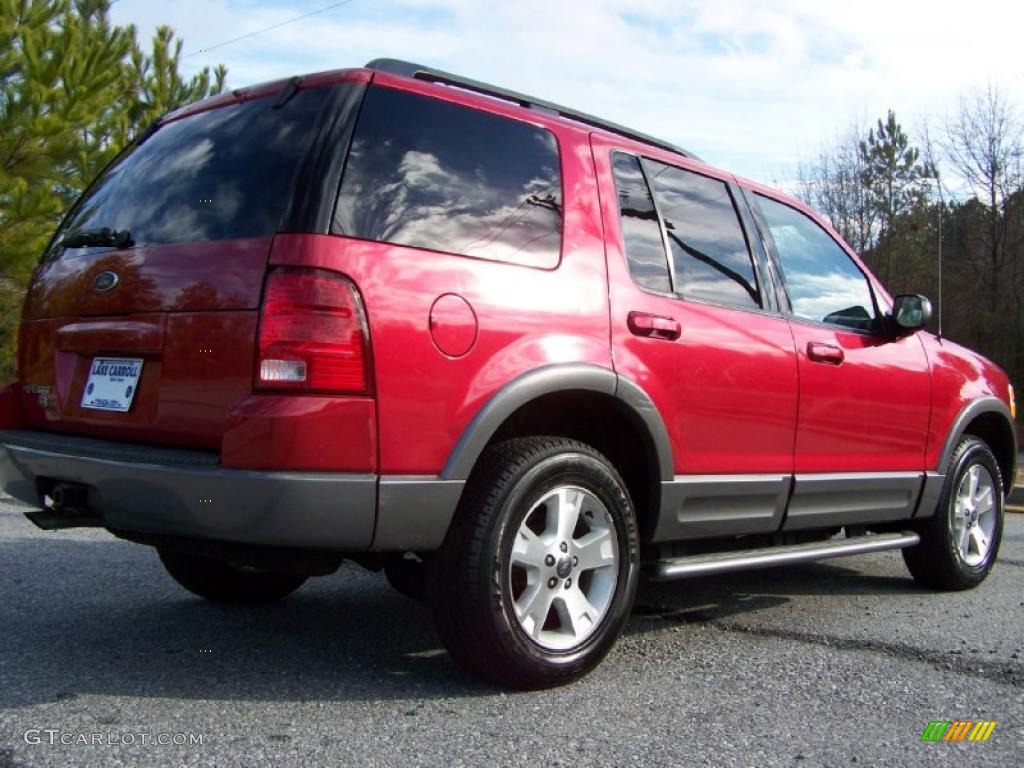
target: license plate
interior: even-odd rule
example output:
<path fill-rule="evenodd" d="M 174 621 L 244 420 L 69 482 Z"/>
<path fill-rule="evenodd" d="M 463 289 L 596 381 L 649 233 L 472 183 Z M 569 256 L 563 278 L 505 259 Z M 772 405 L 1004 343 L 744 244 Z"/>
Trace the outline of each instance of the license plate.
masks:
<path fill-rule="evenodd" d="M 93 359 L 85 387 L 81 404 L 83 408 L 121 412 L 126 412 L 130 409 L 136 390 L 143 363 L 143 359 L 133 359 L 98 357 Z"/>

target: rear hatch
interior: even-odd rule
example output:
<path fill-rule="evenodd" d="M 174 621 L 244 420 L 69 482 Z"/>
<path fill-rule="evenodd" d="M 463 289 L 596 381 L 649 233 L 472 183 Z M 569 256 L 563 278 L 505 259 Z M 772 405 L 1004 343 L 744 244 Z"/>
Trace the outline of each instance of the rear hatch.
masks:
<path fill-rule="evenodd" d="M 65 219 L 38 267 L 27 297 L 19 340 L 19 367 L 24 411 L 31 427 L 218 450 L 225 416 L 232 403 L 252 390 L 254 350 L 261 290 L 274 235 L 280 230 L 331 88 L 297 90 L 292 85 L 216 100 L 216 107 L 195 109 L 167 120 L 136 142 L 97 178 Z"/>

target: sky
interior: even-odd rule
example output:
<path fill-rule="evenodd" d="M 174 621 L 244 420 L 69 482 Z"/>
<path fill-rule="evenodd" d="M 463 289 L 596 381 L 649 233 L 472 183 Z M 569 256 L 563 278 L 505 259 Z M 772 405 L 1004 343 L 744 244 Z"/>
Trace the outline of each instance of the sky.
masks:
<path fill-rule="evenodd" d="M 115 0 L 110 16 L 119 24 L 133 23 L 145 40 L 159 24 L 169 24 L 184 41 L 182 68 L 186 74 L 223 62 L 231 88 L 313 71 L 362 65 L 376 57 L 405 59 L 517 90 L 618 122 L 685 147 L 712 164 L 750 178 L 783 187 L 792 186 L 797 168 L 855 124 L 868 125 L 891 109 L 913 136 L 930 121 L 933 132 L 957 109 L 960 99 L 991 84 L 1001 89 L 1011 102 L 1024 111 L 1024 64 L 1020 44 L 1024 5 L 1017 0 L 973 0 L 969 3 L 940 0 L 859 0 L 855 3 L 818 0 L 508 0 L 355 0 L 220 48 L 218 44 L 332 5 L 331 0 L 162 0 Z"/>

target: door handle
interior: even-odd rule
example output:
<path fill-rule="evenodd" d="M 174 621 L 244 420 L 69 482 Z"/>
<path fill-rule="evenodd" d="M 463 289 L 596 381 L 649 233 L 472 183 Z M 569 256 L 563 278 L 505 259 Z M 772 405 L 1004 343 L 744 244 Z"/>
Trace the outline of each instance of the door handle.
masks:
<path fill-rule="evenodd" d="M 631 333 L 638 336 L 671 340 L 677 340 L 681 334 L 681 327 L 678 321 L 672 318 L 633 311 L 628 314 L 627 323 Z"/>
<path fill-rule="evenodd" d="M 818 342 L 809 342 L 807 345 L 807 355 L 810 360 L 815 362 L 837 366 L 842 364 L 845 358 L 844 352 L 840 347 L 830 344 Z"/>

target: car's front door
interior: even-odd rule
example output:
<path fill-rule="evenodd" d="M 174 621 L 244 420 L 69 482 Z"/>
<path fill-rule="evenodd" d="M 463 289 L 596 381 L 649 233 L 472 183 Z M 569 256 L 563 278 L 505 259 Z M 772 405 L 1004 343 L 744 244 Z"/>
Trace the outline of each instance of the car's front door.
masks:
<path fill-rule="evenodd" d="M 895 338 L 885 335 L 878 302 L 870 280 L 849 253 L 812 217 L 785 202 L 758 193 L 750 195 L 790 303 L 789 319 L 797 351 L 800 382 L 799 412 L 794 465 L 796 481 L 784 528 L 795 529 L 851 522 L 865 522 L 911 516 L 922 486 L 925 444 L 930 416 L 930 379 L 927 357 L 917 335 Z"/>

